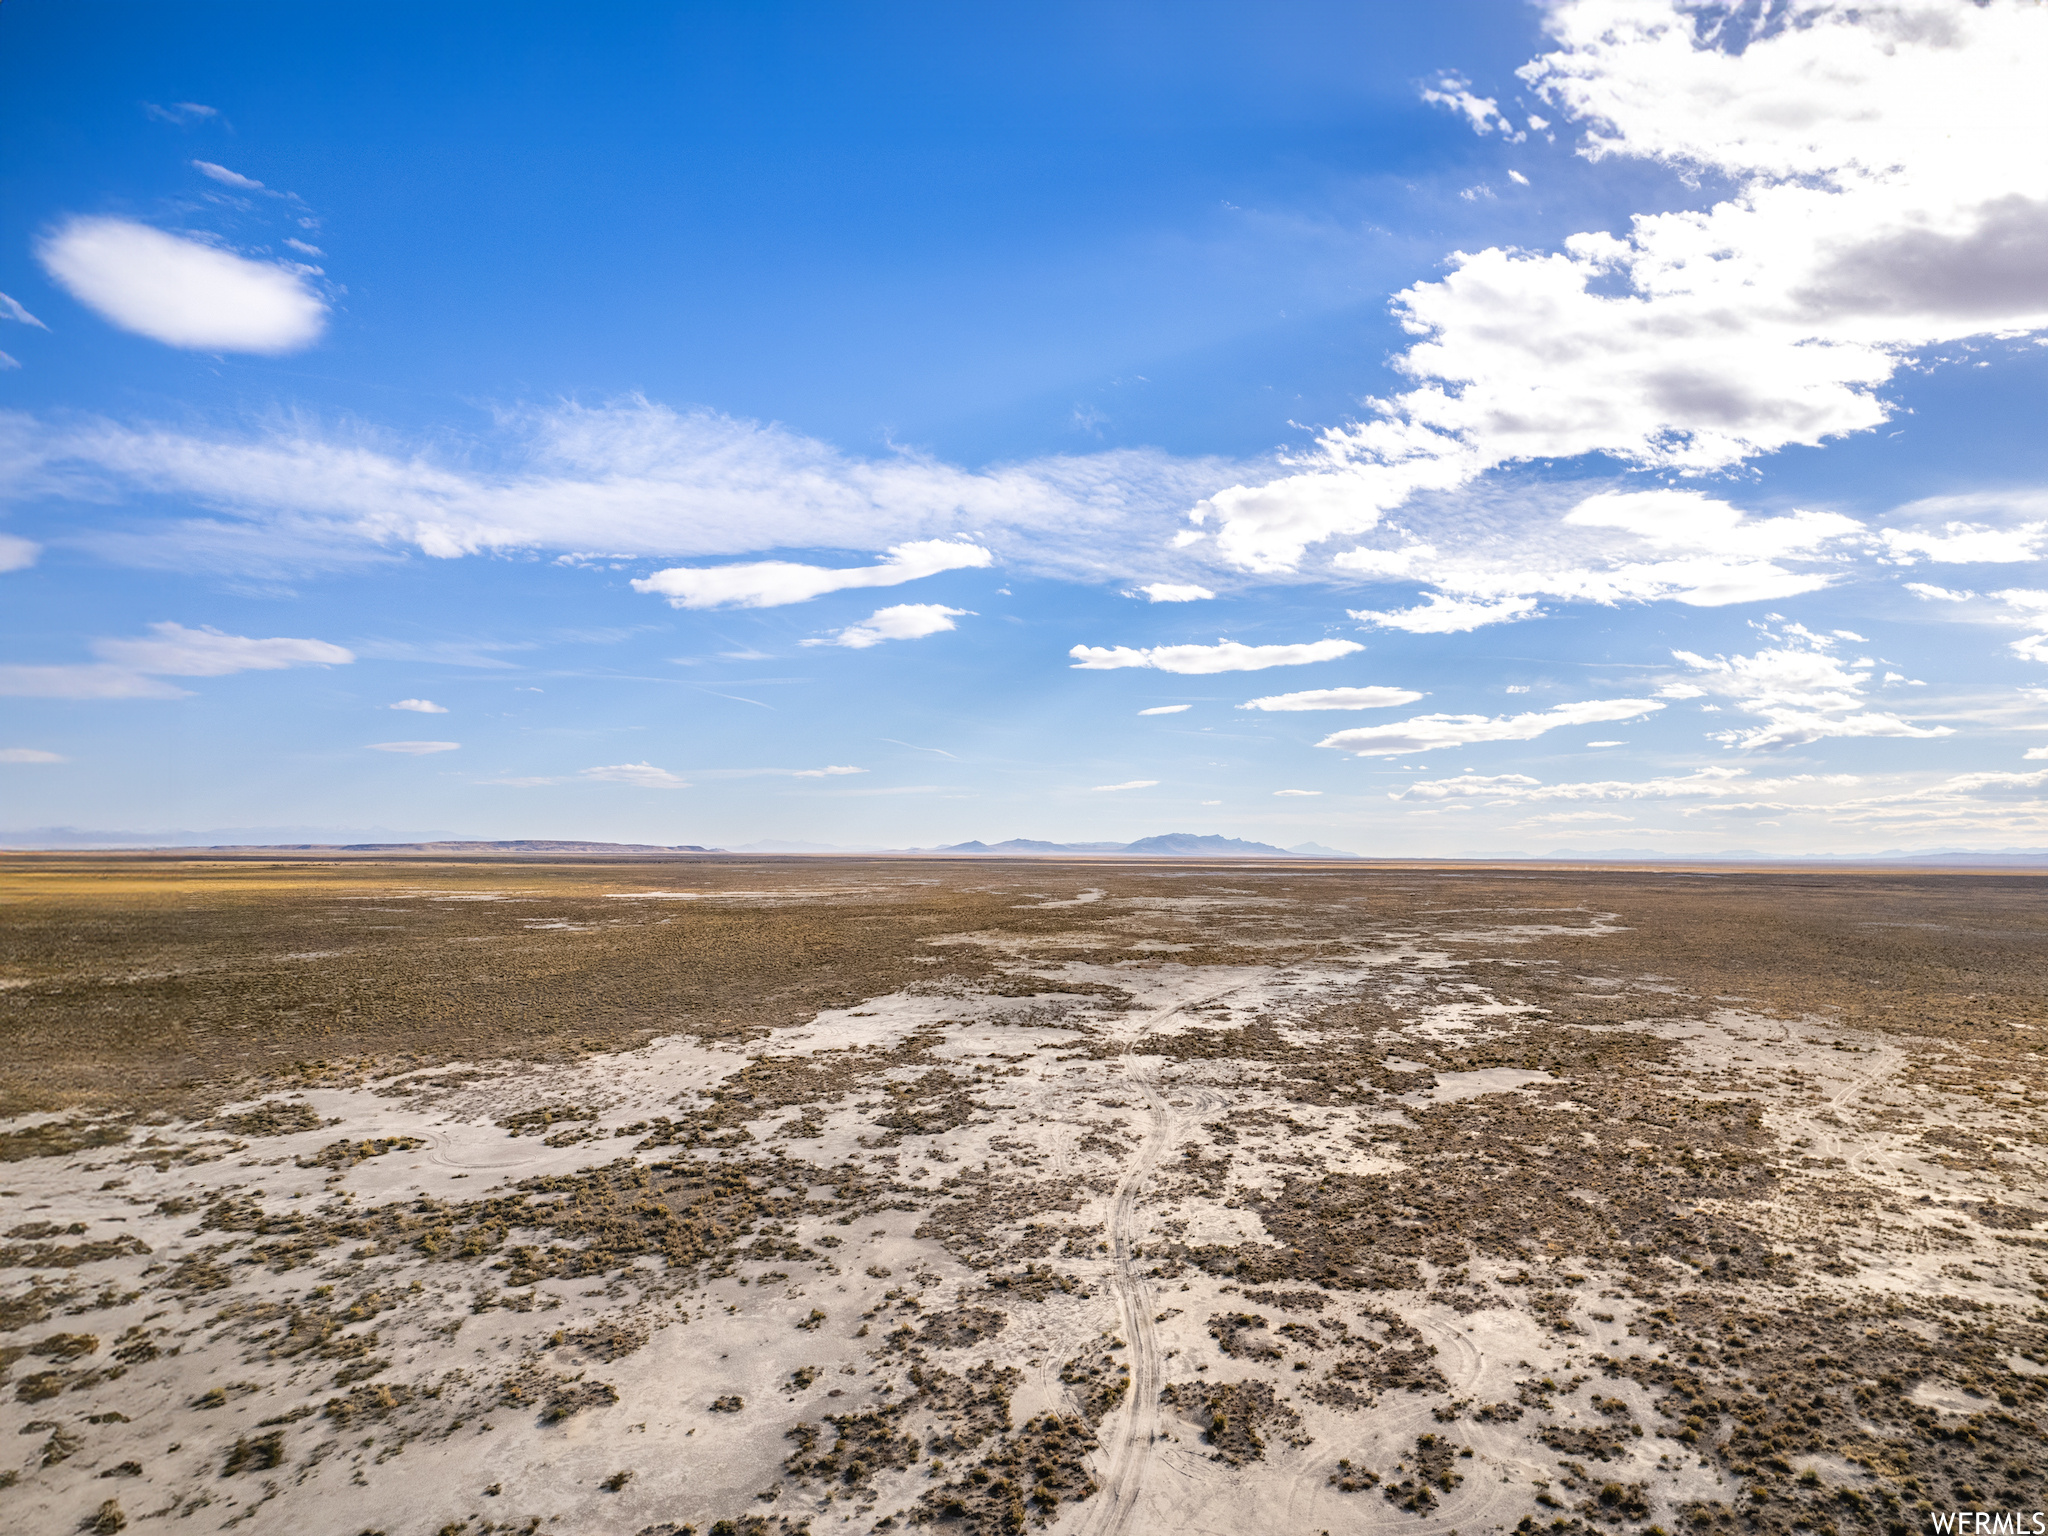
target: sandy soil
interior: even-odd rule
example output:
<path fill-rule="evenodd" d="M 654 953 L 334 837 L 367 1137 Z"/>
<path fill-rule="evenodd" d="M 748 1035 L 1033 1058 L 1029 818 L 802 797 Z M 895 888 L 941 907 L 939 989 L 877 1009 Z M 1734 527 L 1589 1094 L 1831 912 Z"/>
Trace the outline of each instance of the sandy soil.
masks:
<path fill-rule="evenodd" d="M 2048 1380 L 2048 1183 L 2043 1176 L 2048 902 L 2026 877 L 1686 875 L 1282 867 L 708 861 L 656 870 L 525 865 L 311 868 L 41 860 L 8 871 L 11 947 L 0 967 L 12 1117 L 0 1129 L 0 1509 L 10 1530 L 235 1529 L 306 1536 L 840 1531 L 1271 1532 L 1907 1531 L 1932 1507 L 2040 1507 Z"/>

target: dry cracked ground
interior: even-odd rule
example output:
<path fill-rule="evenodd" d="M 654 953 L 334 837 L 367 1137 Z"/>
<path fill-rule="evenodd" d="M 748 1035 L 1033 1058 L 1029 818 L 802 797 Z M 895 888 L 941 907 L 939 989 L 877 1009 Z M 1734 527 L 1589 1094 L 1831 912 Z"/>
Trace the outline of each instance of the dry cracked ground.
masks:
<path fill-rule="evenodd" d="M 2043 1177 L 2048 903 L 2036 877 L 1150 863 L 233 861 L 14 856 L 1 868 L 0 1525 L 21 1532 L 235 1530 L 296 1536 L 859 1532 L 1534 1533 L 1909 1532 L 1934 1508 L 2041 1508 L 2048 1376 L 2048 1201 Z"/>

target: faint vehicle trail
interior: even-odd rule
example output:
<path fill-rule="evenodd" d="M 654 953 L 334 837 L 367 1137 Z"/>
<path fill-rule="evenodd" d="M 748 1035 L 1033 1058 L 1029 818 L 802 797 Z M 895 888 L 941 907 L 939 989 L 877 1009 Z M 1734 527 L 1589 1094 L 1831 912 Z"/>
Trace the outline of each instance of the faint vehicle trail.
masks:
<path fill-rule="evenodd" d="M 1880 1044 L 1875 1049 L 1876 1059 L 1869 1068 L 1828 1099 L 1823 1115 L 1838 1122 L 1844 1111 L 1864 1094 L 1895 1073 L 1907 1062 L 1906 1053 L 1888 1044 Z M 1846 1138 L 1816 1115 L 1813 1124 L 1814 1151 L 1825 1157 L 1845 1157 Z"/>
<path fill-rule="evenodd" d="M 1402 1536 L 1442 1536 L 1454 1529 L 1470 1529 L 1491 1517 L 1507 1499 L 1498 1491 L 1498 1474 L 1476 1475 L 1481 1461 L 1460 1469 L 1466 1479 L 1460 1487 L 1443 1496 L 1433 1513 L 1419 1518 L 1354 1494 L 1333 1493 L 1326 1483 L 1332 1457 L 1318 1454 L 1288 1483 L 1284 1506 L 1291 1521 L 1377 1525 L 1398 1528 Z M 1413 1323 L 1441 1346 L 1436 1361 L 1448 1384 L 1444 1395 L 1456 1400 L 1476 1392 L 1486 1368 L 1486 1356 L 1463 1327 L 1423 1317 Z M 1456 1438 L 1457 1425 L 1440 1426 L 1434 1419 L 1434 1394 L 1405 1402 L 1385 1396 L 1361 1426 L 1382 1436 L 1392 1455 L 1410 1436 L 1433 1431 Z"/>
<path fill-rule="evenodd" d="M 1167 1150 L 1171 1117 L 1158 1084 L 1158 1057 L 1134 1057 L 1126 1046 L 1124 1059 L 1129 1069 L 1124 1082 L 1144 1094 L 1146 1117 L 1145 1139 L 1125 1169 L 1112 1198 L 1109 1219 L 1113 1273 L 1110 1281 L 1117 1295 L 1129 1352 L 1130 1382 L 1122 1410 L 1099 1431 L 1108 1458 L 1099 1501 L 1092 1505 L 1080 1529 L 1087 1536 L 1123 1536 L 1134 1529 L 1148 1471 L 1159 1437 L 1159 1404 L 1164 1370 L 1154 1322 L 1156 1291 L 1137 1266 L 1140 1231 L 1136 1212 L 1140 1194 Z M 1234 987 L 1156 1011 L 1147 1029 L 1165 1022 L 1195 1003 L 1213 1001 Z"/>

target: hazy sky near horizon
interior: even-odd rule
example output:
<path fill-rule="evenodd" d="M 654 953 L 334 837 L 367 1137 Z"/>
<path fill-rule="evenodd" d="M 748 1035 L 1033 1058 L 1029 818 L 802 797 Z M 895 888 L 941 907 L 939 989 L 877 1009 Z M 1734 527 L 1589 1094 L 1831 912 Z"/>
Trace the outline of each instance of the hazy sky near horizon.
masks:
<path fill-rule="evenodd" d="M 1666 6 L 1647 0 L 1433 4 L 1126 4 L 162 5 L 11 0 L 0 15 L 0 828 L 334 827 L 734 845 L 764 838 L 875 846 L 1199 832 L 1401 855 L 1615 848 L 1786 853 L 2048 845 L 2048 102 L 2048 10 L 2037 4 Z"/>

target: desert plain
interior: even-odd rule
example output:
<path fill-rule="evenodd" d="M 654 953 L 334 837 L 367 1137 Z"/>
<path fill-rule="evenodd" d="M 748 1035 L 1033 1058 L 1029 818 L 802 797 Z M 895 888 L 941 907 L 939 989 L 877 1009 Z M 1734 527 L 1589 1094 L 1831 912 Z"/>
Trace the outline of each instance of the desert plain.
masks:
<path fill-rule="evenodd" d="M 8 855 L 0 874 L 0 1527 L 26 1533 L 235 1531 L 313 1536 L 783 1536 L 853 1532 L 1454 1536 L 1918 1531 L 1943 1510 L 2041 1508 L 2048 1439 L 2048 888 L 2033 874 L 1104 860 L 306 856 Z"/>

